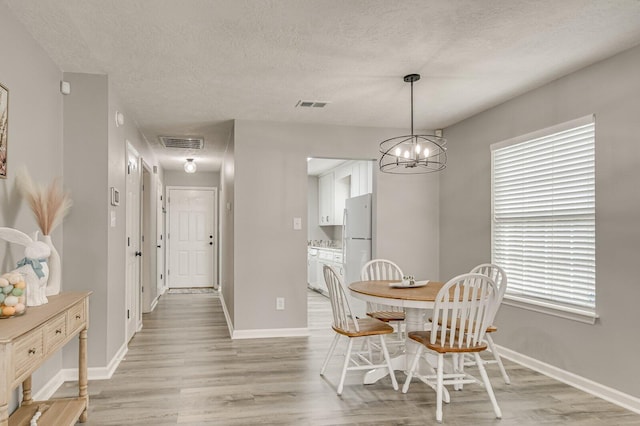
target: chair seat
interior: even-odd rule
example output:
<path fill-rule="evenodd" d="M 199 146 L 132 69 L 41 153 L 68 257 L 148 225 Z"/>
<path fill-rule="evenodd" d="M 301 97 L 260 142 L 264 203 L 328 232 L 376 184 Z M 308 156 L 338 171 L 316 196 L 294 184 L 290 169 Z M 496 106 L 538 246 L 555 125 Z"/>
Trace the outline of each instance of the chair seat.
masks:
<path fill-rule="evenodd" d="M 390 311 L 375 311 L 373 312 L 367 312 L 367 315 L 371 317 L 379 320 L 384 322 L 399 321 L 405 321 L 405 316 L 404 312 Z"/>
<path fill-rule="evenodd" d="M 355 326 L 352 320 L 349 321 L 348 329 L 339 328 L 335 326 L 332 327 L 335 332 L 350 337 L 358 337 L 385 334 L 390 334 L 394 332 L 393 327 L 379 320 L 372 318 L 358 318 L 359 331 L 355 331 Z"/>
<path fill-rule="evenodd" d="M 439 353 L 459 353 L 480 352 L 487 349 L 487 344 L 483 343 L 478 343 L 480 344 L 469 346 L 464 340 L 461 345 L 458 345 L 459 341 L 458 340 L 454 341 L 455 345 L 454 346 L 448 345 L 442 345 L 438 343 L 434 344 L 430 343 L 431 335 L 431 331 L 416 331 L 408 333 L 408 337 L 417 342 L 425 346 L 429 349 Z"/>
<path fill-rule="evenodd" d="M 497 332 L 497 326 L 493 325 L 487 326 L 486 333 L 490 333 Z M 451 320 L 447 320 L 447 327 L 451 328 Z M 457 329 L 461 328 L 459 322 L 456 326 L 456 330 Z M 442 325 L 442 324 L 441 320 L 440 322 L 439 320 L 438 325 Z M 432 318 L 429 318 L 429 322 L 432 322 Z M 468 325 L 465 321 L 465 329 Z M 475 329 L 475 326 L 471 328 Z"/>

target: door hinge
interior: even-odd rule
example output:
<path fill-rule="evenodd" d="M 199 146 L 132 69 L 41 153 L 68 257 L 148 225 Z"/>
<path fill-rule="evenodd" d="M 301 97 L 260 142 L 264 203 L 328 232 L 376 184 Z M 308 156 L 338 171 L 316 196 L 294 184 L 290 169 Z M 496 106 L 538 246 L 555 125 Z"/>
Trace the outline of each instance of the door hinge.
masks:
<path fill-rule="evenodd" d="M 144 235 L 141 236 L 141 241 L 144 242 Z"/>
<path fill-rule="evenodd" d="M 131 166 L 129 163 L 127 166 L 127 174 L 130 174 L 131 172 Z"/>
<path fill-rule="evenodd" d="M 127 237 L 127 245 L 129 248 L 130 244 L 130 237 Z"/>
<path fill-rule="evenodd" d="M 160 280 L 164 279 L 163 278 L 163 274 L 160 274 Z"/>
<path fill-rule="evenodd" d="M 131 310 L 127 309 L 127 319 L 130 319 L 130 311 Z"/>
<path fill-rule="evenodd" d="M 141 289 L 141 293 L 144 293 L 144 286 L 142 286 Z"/>

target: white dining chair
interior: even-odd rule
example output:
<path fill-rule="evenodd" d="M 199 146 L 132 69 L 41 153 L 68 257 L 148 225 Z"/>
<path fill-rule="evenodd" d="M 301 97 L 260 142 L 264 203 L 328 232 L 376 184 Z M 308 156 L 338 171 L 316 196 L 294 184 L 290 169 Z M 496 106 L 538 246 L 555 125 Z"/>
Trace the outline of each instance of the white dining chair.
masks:
<path fill-rule="evenodd" d="M 341 336 L 347 336 L 348 343 L 339 384 L 337 388 L 337 394 L 341 396 L 347 371 L 362 370 L 369 370 L 377 368 L 384 368 L 388 369 L 394 389 L 398 390 L 398 386 L 385 342 L 384 335 L 393 333 L 394 329 L 386 323 L 371 317 L 363 318 L 357 318 L 352 313 L 341 279 L 333 267 L 324 264 L 323 271 L 329 293 L 333 316 L 333 322 L 332 327 L 336 334 L 323 364 L 320 375 L 324 376 L 325 371 Z M 383 356 L 383 360 L 377 364 L 372 360 L 371 351 L 353 351 L 353 341 L 358 338 L 369 338 L 374 336 L 379 336 L 379 343 Z"/>
<path fill-rule="evenodd" d="M 495 317 L 501 305 L 507 286 L 507 276 L 503 268 L 495 264 L 485 263 L 475 267 L 469 272 L 474 273 L 479 273 L 493 279 L 498 289 L 498 296 L 493 307 L 489 327 L 487 328 L 485 338 L 493 358 L 492 360 L 482 360 L 486 364 L 497 364 L 505 383 L 510 385 L 510 378 L 506 371 L 497 348 L 494 343 L 491 335 L 497 331 L 497 328 L 494 324 Z M 464 358 L 464 366 L 470 366 L 475 365 L 475 359 L 466 355 Z"/>
<path fill-rule="evenodd" d="M 405 317 L 404 311 L 402 307 L 367 302 L 367 310 L 366 315 L 394 325 L 396 329 L 396 340 L 389 342 L 401 345 L 404 344 L 403 329 Z M 403 276 L 403 272 L 397 264 L 389 260 L 383 259 L 373 259 L 364 264 L 361 270 L 360 278 L 362 281 L 377 280 L 394 280 L 401 281 Z"/>
<path fill-rule="evenodd" d="M 413 377 L 418 376 L 431 387 L 436 388 L 436 420 L 441 424 L 443 416 L 442 405 L 445 384 L 457 386 L 468 383 L 479 383 L 485 387 L 497 418 L 501 419 L 502 415 L 483 363 L 480 358 L 480 353 L 488 349 L 484 339 L 498 291 L 493 280 L 486 275 L 478 274 L 465 274 L 456 277 L 447 282 L 438 293 L 435 302 L 430 330 L 409 332 L 408 337 L 419 344 L 401 392 L 406 393 Z M 448 354 L 473 354 L 482 380 L 476 378 L 454 364 L 451 373 L 444 374 L 444 357 Z M 437 356 L 436 375 L 423 376 L 418 374 L 418 362 L 426 349 Z"/>

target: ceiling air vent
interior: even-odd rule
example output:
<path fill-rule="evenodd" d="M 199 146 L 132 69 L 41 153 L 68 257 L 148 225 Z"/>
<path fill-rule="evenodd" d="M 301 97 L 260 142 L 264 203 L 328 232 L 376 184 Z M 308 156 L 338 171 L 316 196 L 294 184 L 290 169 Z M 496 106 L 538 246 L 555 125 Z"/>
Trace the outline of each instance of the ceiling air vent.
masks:
<path fill-rule="evenodd" d="M 325 101 L 313 101 L 299 100 L 297 104 L 296 103 L 296 107 L 302 107 L 319 108 L 323 108 L 331 102 Z"/>
<path fill-rule="evenodd" d="M 177 137 L 161 136 L 159 139 L 164 147 L 169 148 L 190 149 L 199 150 L 203 148 L 204 142 L 203 138 L 193 138 Z"/>

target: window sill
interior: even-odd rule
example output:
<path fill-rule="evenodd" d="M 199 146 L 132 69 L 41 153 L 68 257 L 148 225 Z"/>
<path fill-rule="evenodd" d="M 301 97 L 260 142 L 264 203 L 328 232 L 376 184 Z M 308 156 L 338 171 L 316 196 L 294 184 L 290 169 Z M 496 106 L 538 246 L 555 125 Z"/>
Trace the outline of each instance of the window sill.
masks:
<path fill-rule="evenodd" d="M 554 316 L 593 325 L 595 324 L 600 315 L 587 309 L 564 306 L 548 302 L 505 294 L 503 301 L 503 304 Z"/>

